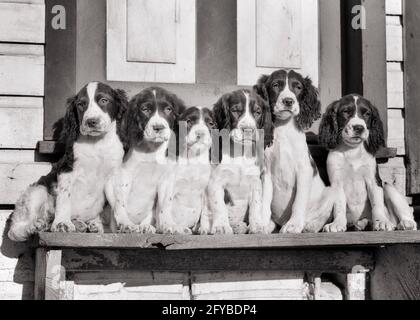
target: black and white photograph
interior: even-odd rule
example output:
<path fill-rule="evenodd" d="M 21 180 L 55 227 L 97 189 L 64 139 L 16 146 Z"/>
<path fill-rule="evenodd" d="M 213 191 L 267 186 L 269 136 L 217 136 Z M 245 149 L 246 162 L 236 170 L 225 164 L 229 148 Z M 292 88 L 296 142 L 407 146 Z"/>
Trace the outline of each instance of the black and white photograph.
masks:
<path fill-rule="evenodd" d="M 166 319 L 233 316 L 250 319 L 268 311 L 256 301 L 420 300 L 420 86 L 420 0 L 0 0 L 0 300 L 125 300 L 163 303 L 151 313 Z"/>

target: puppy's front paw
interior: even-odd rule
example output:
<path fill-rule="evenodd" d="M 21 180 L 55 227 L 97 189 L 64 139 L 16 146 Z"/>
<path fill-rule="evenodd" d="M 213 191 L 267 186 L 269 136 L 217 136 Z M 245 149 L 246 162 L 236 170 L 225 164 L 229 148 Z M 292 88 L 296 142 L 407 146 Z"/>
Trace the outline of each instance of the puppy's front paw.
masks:
<path fill-rule="evenodd" d="M 103 234 L 104 232 L 104 228 L 102 223 L 97 221 L 92 221 L 87 223 L 87 228 L 90 233 Z"/>
<path fill-rule="evenodd" d="M 32 229 L 30 233 L 33 234 L 35 234 L 48 231 L 49 227 L 49 225 L 47 221 L 43 219 L 39 219 L 34 223 L 33 230 Z"/>
<path fill-rule="evenodd" d="M 197 233 L 199 234 L 197 235 L 207 235 L 211 234 L 211 232 L 210 228 L 206 227 L 199 226 L 201 227 L 199 228 Z"/>
<path fill-rule="evenodd" d="M 138 232 L 142 234 L 155 234 L 156 232 L 156 228 L 149 224 L 141 224 L 138 228 Z"/>
<path fill-rule="evenodd" d="M 159 233 L 166 234 L 177 235 L 192 235 L 192 230 L 186 227 L 182 227 L 174 225 L 164 225 L 160 227 L 159 228 Z"/>
<path fill-rule="evenodd" d="M 86 233 L 88 229 L 88 227 L 86 223 L 82 221 L 77 219 L 73 219 L 72 222 L 74 225 L 76 229 L 76 232 L 81 233 Z"/>
<path fill-rule="evenodd" d="M 70 221 L 66 222 L 54 222 L 51 228 L 51 232 L 58 233 L 72 233 L 76 232 L 76 228 L 74 224 Z"/>
<path fill-rule="evenodd" d="M 210 233 L 214 235 L 233 235 L 234 233 L 232 227 L 228 224 L 214 224 L 211 229 L 211 231 Z"/>
<path fill-rule="evenodd" d="M 373 231 L 379 231 L 383 232 L 384 231 L 388 232 L 393 231 L 396 229 L 396 226 L 390 222 L 388 221 L 382 221 L 378 220 L 374 222 L 373 227 Z"/>
<path fill-rule="evenodd" d="M 249 232 L 249 228 L 247 224 L 244 222 L 240 223 L 239 223 L 233 226 L 233 233 L 236 234 L 240 235 L 247 234 Z"/>
<path fill-rule="evenodd" d="M 415 221 L 411 220 L 404 220 L 400 222 L 397 228 L 400 231 L 416 231 L 417 229 L 417 224 Z"/>
<path fill-rule="evenodd" d="M 251 224 L 249 227 L 249 234 L 260 234 L 265 235 L 270 234 L 273 232 L 273 228 L 271 225 L 255 224 Z"/>
<path fill-rule="evenodd" d="M 117 228 L 117 232 L 121 234 L 127 234 L 138 233 L 138 229 L 139 229 L 137 225 L 133 224 L 119 224 Z"/>
<path fill-rule="evenodd" d="M 356 230 L 357 231 L 361 232 L 366 230 L 370 224 L 370 221 L 368 219 L 365 219 L 358 221 L 354 226 Z"/>
<path fill-rule="evenodd" d="M 280 233 L 285 234 L 299 234 L 303 232 L 304 228 L 304 223 L 299 221 L 289 221 L 288 223 L 281 228 Z"/>
<path fill-rule="evenodd" d="M 346 223 L 336 222 L 332 222 L 334 223 L 328 224 L 324 227 L 323 232 L 330 233 L 340 233 L 345 232 L 347 231 L 347 227 Z"/>

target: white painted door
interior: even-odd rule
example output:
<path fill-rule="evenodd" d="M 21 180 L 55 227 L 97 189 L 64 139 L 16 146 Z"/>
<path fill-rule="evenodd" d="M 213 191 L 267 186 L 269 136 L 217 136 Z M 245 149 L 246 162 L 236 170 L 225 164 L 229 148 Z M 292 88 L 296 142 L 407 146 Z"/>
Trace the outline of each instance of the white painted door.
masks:
<path fill-rule="evenodd" d="M 319 25 L 318 0 L 237 0 L 238 30 L 238 85 L 253 85 L 261 74 L 269 74 L 280 68 L 293 69 L 312 77 L 314 83 L 318 84 L 319 62 Z"/>
<path fill-rule="evenodd" d="M 107 0 L 107 80 L 116 81 L 151 82 L 172 83 L 195 83 L 196 55 L 196 0 Z"/>

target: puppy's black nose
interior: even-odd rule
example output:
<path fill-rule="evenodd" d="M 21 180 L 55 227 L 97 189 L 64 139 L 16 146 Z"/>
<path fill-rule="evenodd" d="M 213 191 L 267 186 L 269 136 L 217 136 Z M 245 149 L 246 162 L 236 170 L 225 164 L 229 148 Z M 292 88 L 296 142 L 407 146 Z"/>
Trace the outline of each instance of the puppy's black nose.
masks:
<path fill-rule="evenodd" d="M 357 134 L 362 134 L 365 130 L 364 126 L 360 125 L 354 125 L 353 127 L 353 131 Z"/>
<path fill-rule="evenodd" d="M 283 99 L 283 105 L 289 108 L 293 106 L 294 104 L 294 99 L 290 98 L 287 98 Z"/>
<path fill-rule="evenodd" d="M 86 121 L 86 125 L 90 128 L 94 128 L 98 126 L 100 121 L 98 118 L 91 118 Z"/>
<path fill-rule="evenodd" d="M 163 125 L 154 125 L 153 128 L 154 131 L 157 132 L 163 131 L 165 128 L 165 126 Z"/>

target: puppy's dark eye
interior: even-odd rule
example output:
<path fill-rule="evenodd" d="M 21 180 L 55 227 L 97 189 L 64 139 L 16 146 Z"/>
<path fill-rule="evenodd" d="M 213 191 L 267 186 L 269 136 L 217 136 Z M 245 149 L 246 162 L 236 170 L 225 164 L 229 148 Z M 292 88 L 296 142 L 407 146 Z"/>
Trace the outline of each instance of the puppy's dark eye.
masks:
<path fill-rule="evenodd" d="M 365 114 L 366 117 L 370 117 L 371 116 L 371 112 L 367 111 Z"/>
<path fill-rule="evenodd" d="M 273 83 L 272 86 L 273 89 L 279 89 L 280 87 L 279 83 Z"/>
<path fill-rule="evenodd" d="M 301 83 L 297 82 L 296 81 L 293 85 L 296 89 L 301 90 L 303 89 L 303 87 Z"/>
<path fill-rule="evenodd" d="M 165 114 L 170 115 L 173 111 L 173 110 L 172 106 L 169 106 L 169 105 L 165 107 L 164 110 Z"/>
<path fill-rule="evenodd" d="M 103 106 L 107 105 L 110 101 L 110 100 L 106 98 L 102 98 L 99 100 L 99 104 L 102 106 Z"/>
<path fill-rule="evenodd" d="M 76 105 L 76 106 L 79 110 L 83 111 L 84 107 L 84 103 L 82 102 L 78 102 Z"/>
<path fill-rule="evenodd" d="M 144 114 L 149 115 L 151 114 L 151 108 L 148 106 L 143 106 L 142 105 L 141 110 Z"/>

